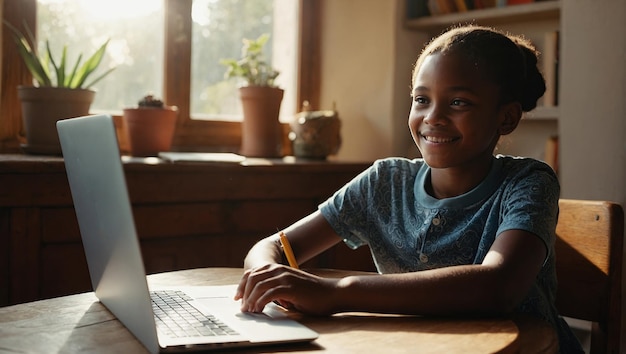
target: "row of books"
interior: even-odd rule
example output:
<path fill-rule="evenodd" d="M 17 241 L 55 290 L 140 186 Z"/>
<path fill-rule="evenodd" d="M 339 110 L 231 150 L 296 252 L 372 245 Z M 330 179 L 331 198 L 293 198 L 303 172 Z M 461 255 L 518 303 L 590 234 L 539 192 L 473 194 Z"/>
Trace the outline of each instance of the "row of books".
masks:
<path fill-rule="evenodd" d="M 530 3 L 543 0 L 407 0 L 408 18 L 416 18 L 426 16 L 438 15 L 475 10 L 497 7 L 503 7 L 522 4 Z"/>
<path fill-rule="evenodd" d="M 545 33 L 544 38 L 543 48 L 540 53 L 542 72 L 545 80 L 546 88 L 541 104 L 547 107 L 558 106 L 558 93 L 559 89 L 558 85 L 559 79 L 559 47 L 560 38 L 559 31 L 551 31 Z"/>

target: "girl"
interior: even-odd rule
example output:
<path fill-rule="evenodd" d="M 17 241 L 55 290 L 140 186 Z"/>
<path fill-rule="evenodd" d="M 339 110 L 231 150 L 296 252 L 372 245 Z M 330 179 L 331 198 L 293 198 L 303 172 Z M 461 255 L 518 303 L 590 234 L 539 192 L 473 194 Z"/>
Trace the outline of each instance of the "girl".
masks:
<path fill-rule="evenodd" d="M 242 300 L 242 311 L 259 312 L 272 300 L 302 312 L 321 315 L 347 311 L 361 311 L 429 315 L 498 315 L 524 313 L 542 318 L 553 326 L 558 334 L 561 353 L 571 353 L 581 349 L 568 326 L 559 316 L 554 305 L 556 286 L 554 246 L 560 187 L 552 168 L 539 161 L 493 154 L 499 138 L 514 131 L 524 112 L 532 110 L 545 90 L 544 80 L 537 68 L 537 51 L 528 41 L 486 27 L 465 26 L 449 30 L 428 44 L 416 62 L 412 79 L 412 103 L 408 124 L 413 138 L 423 157 L 419 159 L 390 158 L 377 161 L 320 206 L 319 210 L 284 230 L 299 263 L 305 262 L 343 240 L 350 247 L 369 246 L 380 276 L 351 276 L 340 279 L 323 278 L 282 265 L 283 255 L 277 234 L 267 237 L 253 246 L 245 260 L 245 272 L 234 298 Z"/>

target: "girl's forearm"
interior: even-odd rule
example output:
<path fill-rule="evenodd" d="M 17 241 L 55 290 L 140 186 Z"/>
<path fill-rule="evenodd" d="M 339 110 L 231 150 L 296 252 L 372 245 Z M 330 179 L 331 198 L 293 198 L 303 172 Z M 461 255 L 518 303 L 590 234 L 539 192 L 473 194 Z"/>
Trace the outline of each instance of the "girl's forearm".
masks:
<path fill-rule="evenodd" d="M 481 265 L 466 265 L 416 272 L 399 274 L 351 276 L 338 281 L 336 296 L 337 312 L 356 311 L 426 315 L 468 314 L 497 315 L 510 312 L 521 299 L 520 295 L 502 290 L 507 288 L 506 282 L 515 280 L 502 279 L 496 267 Z"/>

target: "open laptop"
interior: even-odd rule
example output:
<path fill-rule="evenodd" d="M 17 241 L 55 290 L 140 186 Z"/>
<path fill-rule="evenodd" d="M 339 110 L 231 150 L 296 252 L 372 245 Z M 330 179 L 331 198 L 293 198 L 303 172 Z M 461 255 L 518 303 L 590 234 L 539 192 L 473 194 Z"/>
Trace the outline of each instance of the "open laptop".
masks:
<path fill-rule="evenodd" d="M 267 306 L 263 314 L 247 314 L 241 312 L 239 302 L 233 300 L 235 286 L 217 286 L 173 288 L 149 291 L 143 262 L 135 227 L 115 130 L 112 117 L 107 115 L 94 115 L 57 121 L 57 126 L 70 187 L 92 283 L 96 296 L 133 334 L 152 353 L 170 351 L 219 349 L 280 343 L 312 341 L 318 337 L 317 333 L 299 323 L 288 318 L 272 304 Z M 195 323 L 184 325 L 173 325 L 165 318 L 172 310 L 167 307 L 174 302 L 176 307 L 199 313 L 181 316 L 193 318 Z M 182 328 L 190 328 L 195 333 L 191 336 L 182 333 Z M 154 299 L 156 292 L 168 298 Z M 215 316 L 217 323 L 213 323 L 211 316 Z"/>

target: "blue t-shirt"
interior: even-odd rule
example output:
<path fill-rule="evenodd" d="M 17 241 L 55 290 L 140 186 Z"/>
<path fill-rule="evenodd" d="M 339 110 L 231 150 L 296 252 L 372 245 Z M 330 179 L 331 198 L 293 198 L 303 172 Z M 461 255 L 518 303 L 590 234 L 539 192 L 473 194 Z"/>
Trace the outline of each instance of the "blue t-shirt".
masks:
<path fill-rule="evenodd" d="M 556 282 L 554 247 L 560 189 L 557 177 L 548 165 L 533 159 L 499 155 L 494 157 L 490 172 L 482 182 L 469 192 L 453 198 L 437 199 L 428 194 L 425 187 L 431 178 L 430 167 L 421 159 L 390 158 L 379 160 L 320 205 L 321 213 L 349 247 L 369 246 L 379 273 L 411 272 L 449 266 L 481 263 L 498 235 L 507 230 L 518 229 L 527 231 L 539 237 L 546 247 L 547 256 L 534 284 L 526 297 L 518 307 L 517 312 L 532 314 L 545 320 L 554 326 L 560 338 L 562 349 L 576 343 L 569 343 L 573 338 L 570 330 L 560 318 L 554 305 Z"/>

